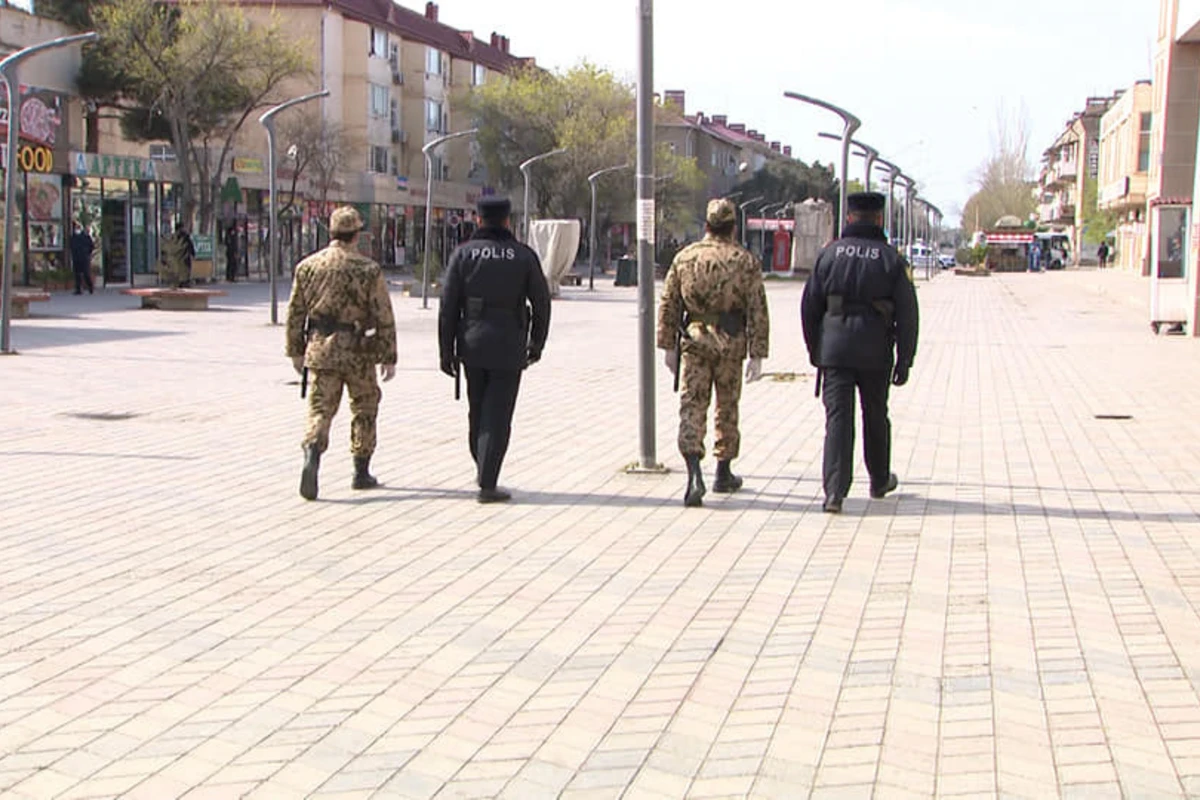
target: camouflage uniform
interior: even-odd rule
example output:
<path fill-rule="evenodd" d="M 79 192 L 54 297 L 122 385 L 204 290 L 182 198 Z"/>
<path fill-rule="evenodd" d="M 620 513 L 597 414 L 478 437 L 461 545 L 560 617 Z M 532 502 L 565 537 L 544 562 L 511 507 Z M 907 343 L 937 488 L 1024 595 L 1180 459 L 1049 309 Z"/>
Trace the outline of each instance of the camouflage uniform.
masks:
<path fill-rule="evenodd" d="M 307 429 L 301 446 L 315 445 L 320 453 L 327 449 L 330 424 L 340 405 L 343 386 L 349 391 L 351 414 L 351 452 L 355 457 L 370 458 L 376 447 L 376 419 L 381 393 L 374 372 L 375 364 L 395 364 L 397 360 L 396 328 L 390 299 L 381 269 L 375 262 L 357 252 L 351 244 L 333 240 L 328 247 L 303 260 L 297 267 L 287 316 L 287 355 L 292 358 L 304 356 L 304 364 L 311 372 Z M 321 322 L 332 323 L 322 331 Z M 306 338 L 306 322 L 311 329 Z M 357 219 L 357 213 L 345 208 Z M 331 231 L 337 223 L 337 211 Z"/>
<path fill-rule="evenodd" d="M 742 385 L 742 363 L 745 358 L 768 358 L 769 345 L 769 319 L 760 263 L 752 254 L 729 238 L 710 235 L 678 252 L 667 275 L 659 310 L 657 346 L 667 351 L 676 347 L 675 334 L 685 311 L 691 319 L 682 342 L 679 448 L 682 455 L 703 457 L 707 414 L 713 387 L 716 391 L 716 407 L 714 455 L 720 460 L 734 460 L 739 454 L 738 406 Z M 745 329 L 734 336 L 719 329 L 715 317 L 722 312 L 742 312 L 745 316 Z M 733 220 L 734 208 L 727 200 L 710 205 L 709 223 L 719 225 Z"/>

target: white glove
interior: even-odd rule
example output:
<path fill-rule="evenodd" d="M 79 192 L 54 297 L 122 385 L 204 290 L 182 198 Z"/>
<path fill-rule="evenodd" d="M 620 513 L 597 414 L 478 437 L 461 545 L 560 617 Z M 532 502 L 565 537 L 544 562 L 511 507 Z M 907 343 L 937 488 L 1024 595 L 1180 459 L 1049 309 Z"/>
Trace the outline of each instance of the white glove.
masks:
<path fill-rule="evenodd" d="M 748 360 L 745 375 L 745 379 L 747 383 L 753 383 L 761 379 L 762 375 L 762 358 L 753 357 Z"/>
<path fill-rule="evenodd" d="M 296 356 L 291 359 L 293 367 L 297 374 L 303 374 L 305 356 Z"/>
<path fill-rule="evenodd" d="M 677 354 L 674 349 L 664 350 L 664 364 L 673 377 L 678 369 Z"/>
<path fill-rule="evenodd" d="M 387 382 L 393 379 L 396 373 L 396 366 L 392 364 L 382 364 L 379 368 L 379 373 L 383 382 Z"/>

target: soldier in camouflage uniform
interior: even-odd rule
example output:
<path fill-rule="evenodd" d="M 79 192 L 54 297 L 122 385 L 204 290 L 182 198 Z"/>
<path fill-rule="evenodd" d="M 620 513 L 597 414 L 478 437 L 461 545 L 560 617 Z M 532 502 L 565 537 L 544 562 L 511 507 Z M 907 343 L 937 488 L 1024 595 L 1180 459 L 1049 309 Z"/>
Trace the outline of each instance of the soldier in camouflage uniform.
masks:
<path fill-rule="evenodd" d="M 396 328 L 388 290 L 380 266 L 356 250 L 356 243 L 364 222 L 352 207 L 339 207 L 330 217 L 330 246 L 303 260 L 296 268 L 287 321 L 287 353 L 298 373 L 307 368 L 312 372 L 307 428 L 302 445 L 306 454 L 299 493 L 308 501 L 317 498 L 320 455 L 327 449 L 330 424 L 340 404 L 343 386 L 349 391 L 351 414 L 351 448 L 355 469 L 353 489 L 374 489 L 379 483 L 369 472 L 369 463 L 376 446 L 376 419 L 381 392 L 373 371 L 377 363 L 383 382 L 394 378 L 397 359 Z"/>
<path fill-rule="evenodd" d="M 708 406 L 715 386 L 716 406 L 714 454 L 718 461 L 713 491 L 732 494 L 742 487 L 742 479 L 731 472 L 731 461 L 739 456 L 738 405 L 742 387 L 742 361 L 750 357 L 745 373 L 748 383 L 761 378 L 761 363 L 769 351 L 769 318 L 760 262 L 733 239 L 737 213 L 731 201 L 721 198 L 708 203 L 705 239 L 678 252 L 667 275 L 659 310 L 657 345 L 664 350 L 667 367 L 673 374 L 680 368 L 682 388 L 678 447 L 687 464 L 689 476 L 684 501 L 687 507 L 701 506 L 706 489 L 701 471 Z M 678 332 L 682 329 L 682 354 L 676 352 Z"/>

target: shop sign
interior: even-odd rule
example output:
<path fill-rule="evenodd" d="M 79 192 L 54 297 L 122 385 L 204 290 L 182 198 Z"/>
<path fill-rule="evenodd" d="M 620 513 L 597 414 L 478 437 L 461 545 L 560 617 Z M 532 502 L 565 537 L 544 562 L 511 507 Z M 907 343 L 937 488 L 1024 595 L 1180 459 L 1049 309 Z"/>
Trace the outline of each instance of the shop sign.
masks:
<path fill-rule="evenodd" d="M 260 174 L 264 172 L 264 167 L 262 159 L 258 158 L 244 157 L 235 157 L 233 160 L 233 172 L 252 174 Z"/>
<path fill-rule="evenodd" d="M 115 156 L 75 152 L 71 158 L 71 174 L 79 176 L 89 177 L 152 181 L 156 180 L 156 171 L 155 164 L 152 160 L 135 157 Z"/>
<path fill-rule="evenodd" d="M 195 253 L 195 259 L 209 261 L 213 260 L 214 256 L 214 238 L 212 235 L 200 234 L 196 234 L 192 236 Z"/>
<path fill-rule="evenodd" d="M 30 173 L 50 173 L 54 171 L 55 160 L 53 150 L 43 145 L 22 144 L 17 151 L 18 169 Z M 7 144 L 0 144 L 0 165 L 7 165 Z"/>
<path fill-rule="evenodd" d="M 19 92 L 22 96 L 19 125 L 19 136 L 28 142 L 54 149 L 59 149 L 67 145 L 65 104 L 63 94 L 35 87 L 21 86 Z M 0 136 L 7 136 L 9 124 L 9 111 L 6 100 L 0 108 Z"/>

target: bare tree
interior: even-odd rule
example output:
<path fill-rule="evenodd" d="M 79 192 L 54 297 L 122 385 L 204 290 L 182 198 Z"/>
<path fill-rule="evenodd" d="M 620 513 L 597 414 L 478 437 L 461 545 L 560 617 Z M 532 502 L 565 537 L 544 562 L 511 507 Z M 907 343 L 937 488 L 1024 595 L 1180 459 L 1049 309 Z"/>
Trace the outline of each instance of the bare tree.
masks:
<path fill-rule="evenodd" d="M 975 177 L 976 191 L 963 208 L 963 228 L 971 231 L 992 227 L 1002 216 L 1015 216 L 1025 221 L 1036 208 L 1034 192 L 1034 167 L 1029 157 L 1029 144 L 1030 140 L 1028 112 L 1023 105 L 1019 111 L 1012 113 L 1002 104 L 997 108 L 996 125 L 991 138 L 991 155 L 980 167 Z"/>
<path fill-rule="evenodd" d="M 331 191 L 336 187 L 338 177 L 354 149 L 355 143 L 341 124 L 324 119 L 317 110 L 309 109 L 289 116 L 281 127 L 281 138 L 293 160 L 294 167 L 287 201 L 282 210 L 286 212 L 295 207 L 299 180 L 306 175 L 318 201 L 323 209 Z"/>

